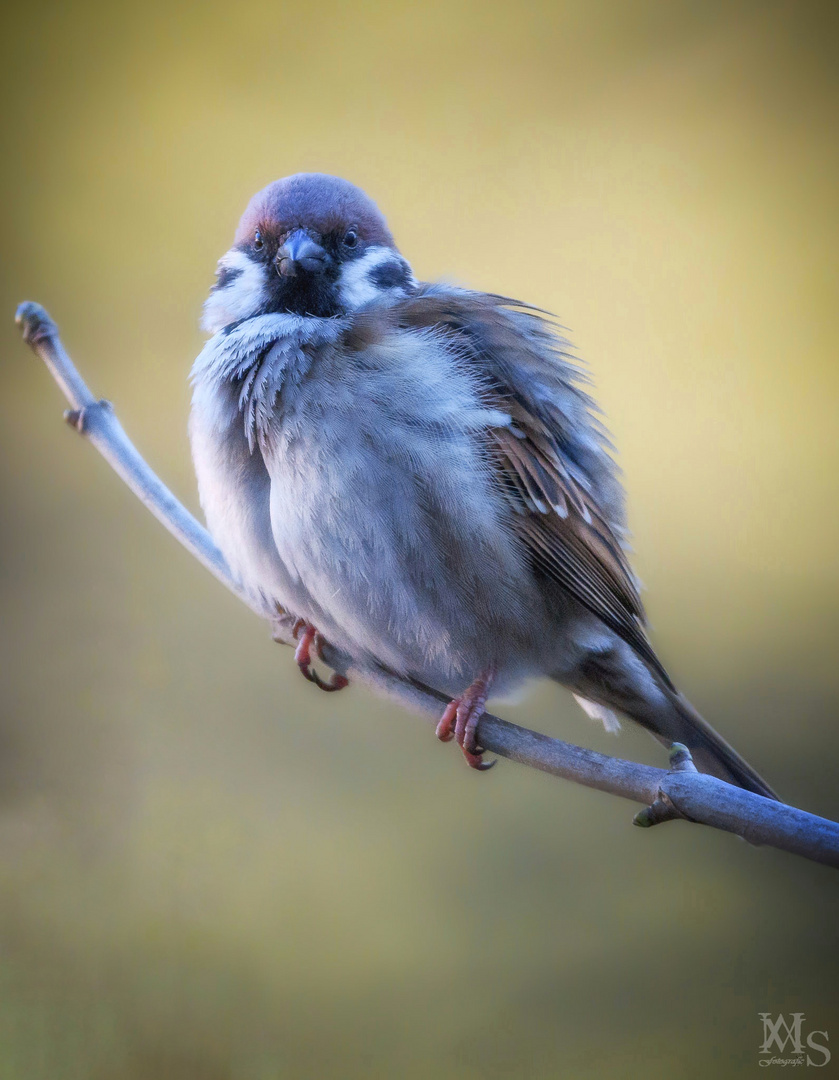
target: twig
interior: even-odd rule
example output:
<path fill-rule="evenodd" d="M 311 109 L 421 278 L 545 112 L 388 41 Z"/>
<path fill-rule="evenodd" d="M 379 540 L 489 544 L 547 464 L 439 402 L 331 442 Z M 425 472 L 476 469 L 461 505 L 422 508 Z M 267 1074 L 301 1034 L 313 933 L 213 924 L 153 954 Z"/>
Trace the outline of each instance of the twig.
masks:
<path fill-rule="evenodd" d="M 523 728 L 488 714 L 479 722 L 478 741 L 486 750 L 562 778 L 644 804 L 646 808 L 636 815 L 634 823 L 646 827 L 677 818 L 738 834 L 751 843 L 769 845 L 839 868 L 839 824 L 741 789 L 696 771 L 687 748 L 675 743 L 671 751 L 671 768 L 666 770 L 606 756 Z M 292 645 L 292 617 L 269 609 L 263 601 L 252 596 L 233 577 L 224 558 L 210 536 L 156 476 L 127 437 L 109 402 L 95 400 L 64 349 L 54 322 L 40 305 L 26 302 L 19 307 L 15 318 L 27 343 L 45 363 L 72 407 L 64 416 L 93 445 L 144 504 L 191 554 L 257 614 L 272 621 L 275 639 Z M 383 667 L 362 663 L 328 645 L 323 658 L 334 670 L 436 720 L 444 694 L 404 678 Z"/>

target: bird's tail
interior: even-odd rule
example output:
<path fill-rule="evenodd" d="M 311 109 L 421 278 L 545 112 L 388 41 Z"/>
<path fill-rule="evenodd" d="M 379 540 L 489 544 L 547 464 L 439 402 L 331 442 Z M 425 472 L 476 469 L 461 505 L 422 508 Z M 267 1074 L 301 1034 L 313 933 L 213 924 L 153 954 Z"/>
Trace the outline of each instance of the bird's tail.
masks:
<path fill-rule="evenodd" d="M 684 696 L 673 690 L 665 690 L 666 707 L 644 710 L 642 715 L 633 716 L 667 746 L 679 741 L 688 747 L 697 766 L 700 770 L 770 799 L 778 800 L 778 796 L 762 777 L 709 725 Z"/>
<path fill-rule="evenodd" d="M 698 769 L 762 796 L 777 800 L 778 796 L 760 775 L 709 725 L 684 696 L 677 691 L 662 669 L 654 671 L 625 648 L 589 657 L 578 678 L 571 683 L 557 677 L 571 689 L 589 715 L 614 723 L 613 708 L 643 726 L 668 748 L 677 741 L 688 747 Z"/>

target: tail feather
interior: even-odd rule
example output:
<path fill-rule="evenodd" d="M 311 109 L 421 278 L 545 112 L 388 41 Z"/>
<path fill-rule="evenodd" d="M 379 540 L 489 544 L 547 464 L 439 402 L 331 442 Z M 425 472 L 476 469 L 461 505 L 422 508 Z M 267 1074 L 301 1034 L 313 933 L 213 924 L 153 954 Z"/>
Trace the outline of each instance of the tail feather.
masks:
<path fill-rule="evenodd" d="M 652 671 L 643 660 L 622 644 L 619 648 L 589 655 L 573 681 L 555 675 L 556 680 L 567 684 L 578 699 L 586 699 L 584 708 L 592 702 L 603 711 L 615 709 L 647 729 L 667 747 L 678 741 L 688 747 L 699 770 L 768 798 L 778 800 L 778 796 L 760 775 L 707 723 L 686 698 Z M 585 710 L 592 716 L 590 707 Z"/>
<path fill-rule="evenodd" d="M 696 764 L 700 770 L 770 799 L 779 800 L 778 796 L 768 784 L 696 710 L 685 697 L 676 692 L 668 692 L 667 697 L 671 707 L 665 711 L 657 709 L 654 715 L 646 714 L 641 720 L 661 742 L 668 746 L 674 742 L 682 742 L 689 748 Z"/>

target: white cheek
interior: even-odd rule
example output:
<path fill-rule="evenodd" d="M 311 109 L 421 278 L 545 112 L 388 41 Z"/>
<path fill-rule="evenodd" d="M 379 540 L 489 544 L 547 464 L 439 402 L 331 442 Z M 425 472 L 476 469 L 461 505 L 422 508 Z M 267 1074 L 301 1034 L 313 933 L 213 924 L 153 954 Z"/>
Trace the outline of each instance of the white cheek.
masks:
<path fill-rule="evenodd" d="M 265 300 L 265 268 L 237 249 L 233 249 L 222 257 L 218 265 L 219 269 L 239 271 L 238 276 L 226 285 L 214 288 L 204 305 L 201 328 L 213 334 L 228 324 L 253 316 L 261 310 Z"/>
<path fill-rule="evenodd" d="M 353 310 L 390 293 L 406 294 L 407 290 L 402 287 L 384 288 L 371 280 L 370 275 L 377 268 L 393 261 L 404 262 L 401 257 L 389 248 L 379 246 L 370 248 L 361 258 L 343 265 L 339 283 L 339 293 L 342 306 L 347 310 Z M 417 285 L 412 274 L 409 279 L 409 287 Z"/>

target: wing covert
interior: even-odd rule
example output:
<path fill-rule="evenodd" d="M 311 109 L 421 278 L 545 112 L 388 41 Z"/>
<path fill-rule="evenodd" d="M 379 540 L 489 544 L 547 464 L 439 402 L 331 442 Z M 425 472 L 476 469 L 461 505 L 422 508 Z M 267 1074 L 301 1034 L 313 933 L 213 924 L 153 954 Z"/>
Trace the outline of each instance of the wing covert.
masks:
<path fill-rule="evenodd" d="M 510 416 L 510 424 L 489 430 L 487 449 L 498 485 L 514 513 L 514 528 L 527 551 L 535 571 L 556 582 L 618 634 L 670 685 L 670 681 L 647 639 L 639 589 L 621 540 L 624 530 L 622 492 L 606 432 L 595 414 L 597 408 L 583 388 L 587 375 L 569 358 L 563 341 L 540 312 L 503 297 L 432 285 L 421 287 L 417 294 L 396 306 L 395 316 L 403 327 L 434 328 L 449 335 L 463 360 L 476 366 L 487 405 Z"/>

